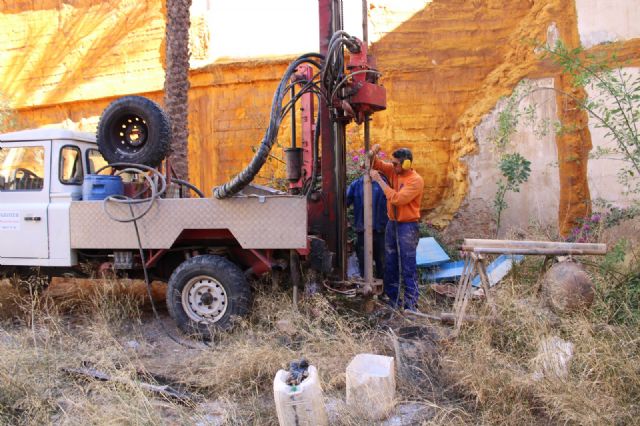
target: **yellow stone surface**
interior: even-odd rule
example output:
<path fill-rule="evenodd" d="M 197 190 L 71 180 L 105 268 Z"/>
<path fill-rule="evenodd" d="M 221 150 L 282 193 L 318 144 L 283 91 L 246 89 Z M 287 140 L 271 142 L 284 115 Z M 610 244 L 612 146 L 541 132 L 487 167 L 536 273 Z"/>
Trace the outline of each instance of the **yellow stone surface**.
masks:
<path fill-rule="evenodd" d="M 463 201 L 469 187 L 464 157 L 477 151 L 473 129 L 502 96 L 509 95 L 521 78 L 557 77 L 559 71 L 548 63 L 541 62 L 525 39 L 545 40 L 549 25 L 554 21 L 563 40 L 574 47 L 578 42 L 574 0 L 433 0 L 415 14 L 401 13 L 393 9 L 393 2 L 371 0 L 370 16 L 390 31 L 379 34 L 370 51 L 377 56 L 388 98 L 388 109 L 374 116 L 371 137 L 387 151 L 404 146 L 414 150 L 415 168 L 425 178 L 424 215 L 436 224 L 445 225 Z M 0 7 L 0 93 L 20 115 L 17 127 L 61 126 L 88 131 L 94 131 L 101 112 L 114 98 L 128 94 L 143 94 L 161 103 L 164 77 L 163 66 L 164 11 L 161 0 L 3 0 Z M 251 147 L 259 145 L 266 127 L 273 92 L 290 58 L 274 58 L 212 65 L 191 71 L 189 159 L 191 180 L 209 195 L 212 188 L 240 171 L 253 155 Z M 566 232 L 576 218 L 587 213 L 586 154 L 591 145 L 588 129 L 558 138 L 561 181 L 560 227 Z M 636 40 L 608 47 L 619 48 L 636 64 L 640 56 Z M 262 182 L 284 175 L 280 163 L 274 159 L 261 173 Z M 347 131 L 349 148 L 361 148 L 362 129 L 351 124 Z M 558 104 L 560 116 L 580 124 L 586 117 L 562 110 Z M 288 145 L 289 125 L 286 120 L 280 133 L 279 145 Z M 206 47 L 197 39 L 199 61 Z M 276 147 L 272 155 L 281 158 L 281 148 Z M 567 83 L 556 79 L 558 87 L 566 87 Z M 581 162 L 568 162 L 577 155 Z M 200 20 L 196 26 L 207 30 Z"/>

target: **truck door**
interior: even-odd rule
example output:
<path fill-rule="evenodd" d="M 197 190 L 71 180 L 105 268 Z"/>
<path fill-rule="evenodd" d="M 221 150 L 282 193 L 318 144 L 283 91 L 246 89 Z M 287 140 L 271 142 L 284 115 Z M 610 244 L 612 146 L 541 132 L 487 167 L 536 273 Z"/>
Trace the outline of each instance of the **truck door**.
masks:
<path fill-rule="evenodd" d="M 49 200 L 50 141 L 40 141 L 36 142 L 10 142 L 3 144 L 0 150 L 0 258 L 49 258 L 48 235 L 48 217 L 47 212 Z"/>

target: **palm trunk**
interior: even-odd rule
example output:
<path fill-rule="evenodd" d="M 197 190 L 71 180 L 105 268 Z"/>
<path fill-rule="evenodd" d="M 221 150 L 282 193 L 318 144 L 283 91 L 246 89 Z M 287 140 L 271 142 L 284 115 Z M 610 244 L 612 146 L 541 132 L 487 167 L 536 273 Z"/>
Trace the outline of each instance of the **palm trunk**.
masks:
<path fill-rule="evenodd" d="M 164 101 L 166 110 L 171 120 L 172 132 L 172 140 L 170 152 L 171 164 L 178 178 L 188 180 L 188 98 L 189 82 L 188 78 L 189 68 L 189 32 L 190 20 L 189 9 L 191 5 L 191 0 L 166 0 L 166 56 L 165 96 Z"/>

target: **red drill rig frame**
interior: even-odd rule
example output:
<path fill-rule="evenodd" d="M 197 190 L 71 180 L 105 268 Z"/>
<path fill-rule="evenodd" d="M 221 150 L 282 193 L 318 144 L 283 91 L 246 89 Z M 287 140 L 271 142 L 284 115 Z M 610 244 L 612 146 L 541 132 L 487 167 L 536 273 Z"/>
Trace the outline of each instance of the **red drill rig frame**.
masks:
<path fill-rule="evenodd" d="M 365 126 L 365 150 L 369 148 L 369 122 L 371 114 L 386 109 L 386 90 L 378 82 L 379 74 L 375 67 L 375 59 L 368 55 L 367 40 L 367 6 L 363 1 L 363 23 L 364 41 L 351 37 L 345 44 L 350 53 L 349 62 L 344 73 L 335 86 L 325 93 L 326 100 L 315 105 L 313 93 L 304 93 L 301 97 L 302 142 L 300 147 L 296 146 L 295 114 L 292 126 L 292 147 L 286 150 L 287 166 L 287 176 L 290 182 L 290 193 L 299 193 L 308 179 L 314 180 L 316 167 L 320 168 L 321 186 L 317 191 L 312 188 L 308 200 L 308 217 L 310 240 L 309 248 L 299 254 L 310 255 L 311 268 L 328 273 L 332 281 L 345 282 L 347 250 L 346 223 L 346 147 L 345 127 L 352 121 Z M 341 0 L 319 0 L 320 36 L 320 52 L 328 62 L 336 55 L 343 56 L 343 50 L 336 51 L 331 43 L 336 41 L 336 35 L 342 32 Z M 313 68 L 306 63 L 298 67 L 292 81 L 300 86 L 313 79 Z M 314 153 L 314 140 L 318 140 L 318 131 L 321 137 L 321 150 Z"/>

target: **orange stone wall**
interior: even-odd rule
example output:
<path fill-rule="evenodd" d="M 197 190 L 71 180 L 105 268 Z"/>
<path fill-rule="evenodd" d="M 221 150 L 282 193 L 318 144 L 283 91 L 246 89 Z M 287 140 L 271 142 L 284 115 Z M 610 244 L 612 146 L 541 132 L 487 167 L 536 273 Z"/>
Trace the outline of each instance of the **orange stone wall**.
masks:
<path fill-rule="evenodd" d="M 394 23 L 394 28 L 372 46 L 388 95 L 388 110 L 374 116 L 371 137 L 388 151 L 405 145 L 414 151 L 415 167 L 425 180 L 424 215 L 437 224 L 446 225 L 463 201 L 468 189 L 466 157 L 477 149 L 473 133 L 476 124 L 525 77 L 557 77 L 558 71 L 548 63 L 541 62 L 526 39 L 545 40 L 549 26 L 554 21 L 563 40 L 573 47 L 578 44 L 574 0 L 434 0 L 413 16 Z M 19 111 L 20 127 L 59 126 L 92 131 L 103 108 L 114 98 L 127 94 L 142 94 L 160 102 L 163 83 L 162 54 L 164 23 L 162 1 L 108 0 L 6 0 L 0 4 L 0 95 Z M 210 189 L 241 170 L 253 155 L 251 147 L 258 145 L 266 128 L 272 95 L 289 58 L 209 65 L 191 72 L 189 157 L 191 180 L 210 194 Z M 586 154 L 591 147 L 588 129 L 582 124 L 575 134 L 559 138 L 561 189 L 559 223 L 563 231 L 587 211 Z M 389 4 L 370 0 L 370 14 L 378 19 L 397 20 Z M 350 148 L 360 148 L 362 129 L 350 124 L 347 133 Z M 264 180 L 284 174 L 280 163 L 274 159 L 261 174 Z M 623 49 L 633 61 L 639 57 L 636 40 L 608 47 Z M 560 116 L 584 124 L 584 115 L 559 111 Z M 288 122 L 281 129 L 280 145 L 288 144 Z M 280 148 L 274 149 L 274 157 L 281 157 Z M 567 82 L 557 80 L 561 89 Z"/>

